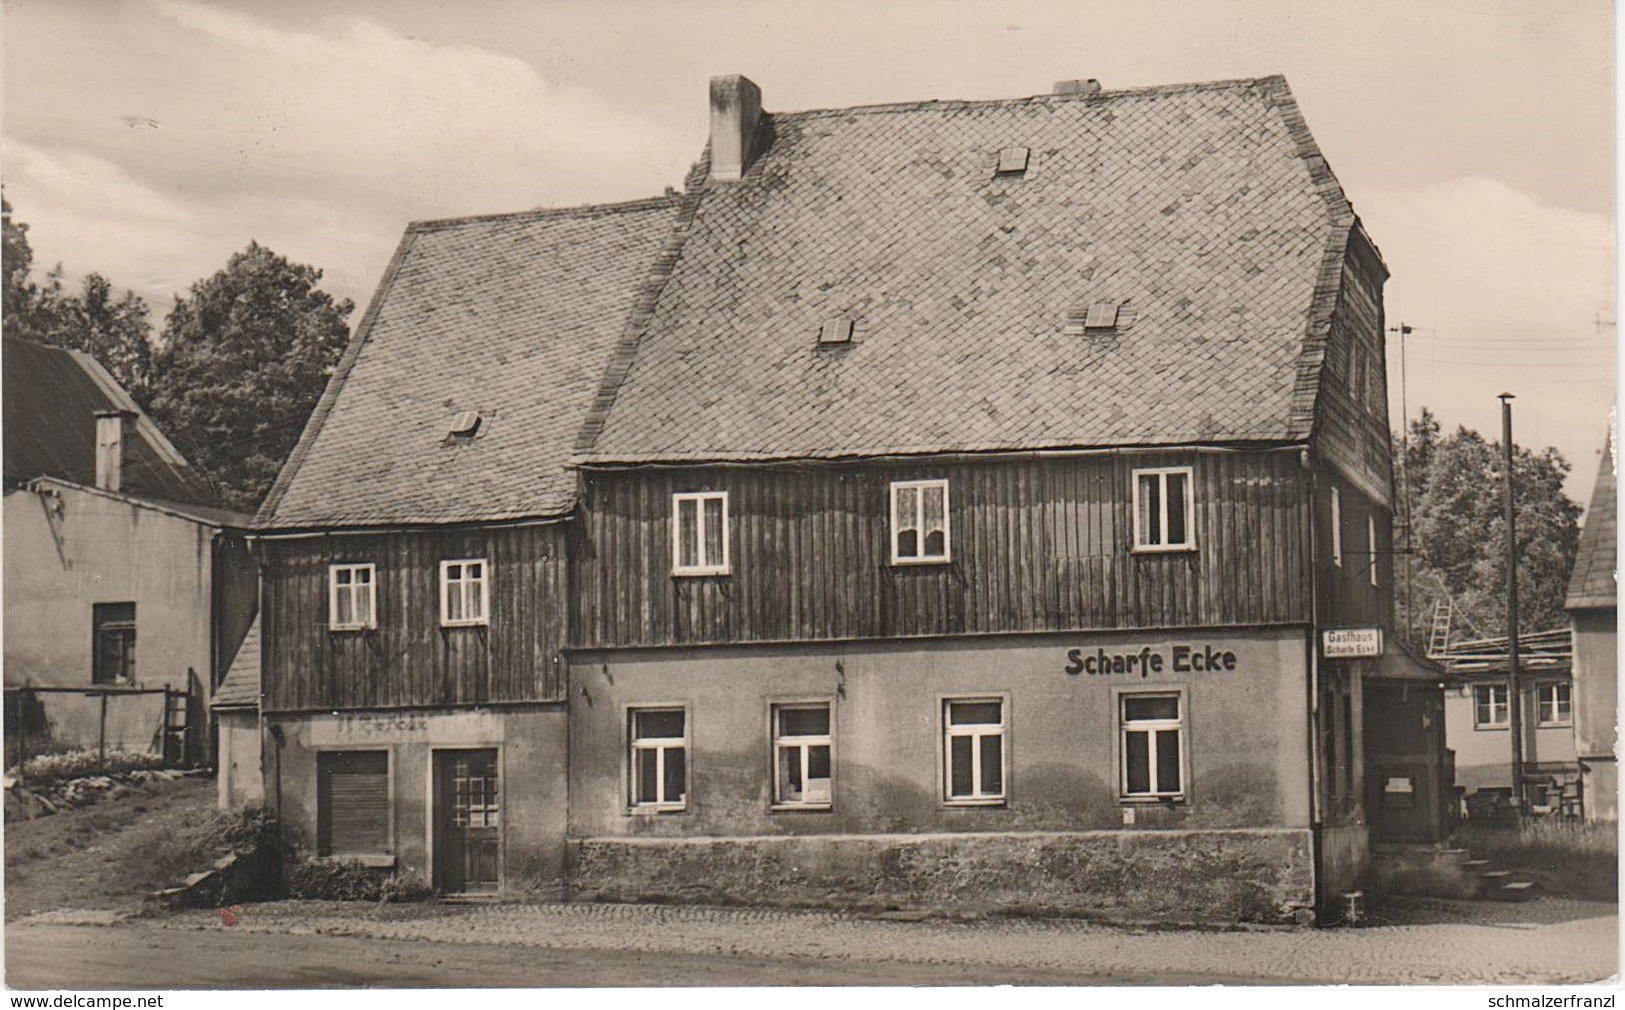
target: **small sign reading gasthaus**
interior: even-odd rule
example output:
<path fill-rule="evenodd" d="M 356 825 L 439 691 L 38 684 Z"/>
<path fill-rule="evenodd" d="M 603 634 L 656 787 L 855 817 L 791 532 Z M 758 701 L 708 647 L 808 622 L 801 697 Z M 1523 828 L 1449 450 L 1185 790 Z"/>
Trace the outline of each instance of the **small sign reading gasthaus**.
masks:
<path fill-rule="evenodd" d="M 1382 628 L 1343 628 L 1325 630 L 1323 634 L 1322 655 L 1328 659 L 1379 657 L 1383 652 Z"/>

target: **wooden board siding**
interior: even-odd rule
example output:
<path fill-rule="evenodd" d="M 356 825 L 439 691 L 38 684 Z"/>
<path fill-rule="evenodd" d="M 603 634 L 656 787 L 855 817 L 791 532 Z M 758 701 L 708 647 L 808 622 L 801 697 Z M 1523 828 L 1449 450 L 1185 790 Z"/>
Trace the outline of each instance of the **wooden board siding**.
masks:
<path fill-rule="evenodd" d="M 1367 496 L 1387 507 L 1392 504 L 1392 478 L 1386 385 L 1385 326 L 1382 299 L 1383 270 L 1370 246 L 1357 236 L 1351 237 L 1349 253 L 1343 265 L 1342 281 L 1334 311 L 1325 368 L 1318 398 L 1314 441 L 1317 455 L 1337 468 Z M 1354 394 L 1353 364 L 1361 355 L 1370 365 L 1370 378 L 1375 379 L 1371 394 L 1361 403 Z"/>
<path fill-rule="evenodd" d="M 585 647 L 916 636 L 969 633 L 1309 622 L 1309 483 L 1296 452 L 1253 453 L 1168 453 L 942 463 L 815 465 L 749 468 L 689 468 L 588 472 L 576 560 L 577 620 L 572 642 Z M 1194 465 L 1198 550 L 1164 554 L 1132 554 L 1131 473 L 1135 468 Z M 889 562 L 889 482 L 944 477 L 950 481 L 951 564 L 896 566 Z M 727 490 L 730 499 L 732 575 L 675 578 L 671 573 L 671 495 L 680 491 Z"/>
<path fill-rule="evenodd" d="M 1321 562 L 1317 565 L 1319 616 L 1321 626 L 1370 626 L 1393 627 L 1393 589 L 1400 558 L 1392 553 L 1391 513 L 1330 467 L 1321 465 L 1316 495 L 1316 514 Z M 1336 486 L 1340 494 L 1343 560 L 1341 567 L 1331 562 L 1331 488 Z M 1376 515 L 1377 541 L 1373 558 L 1367 517 Z M 1377 564 L 1378 586 L 1370 585 L 1369 564 Z"/>
<path fill-rule="evenodd" d="M 402 532 L 263 541 L 264 673 L 267 711 L 323 710 L 562 700 L 565 688 L 560 651 L 568 621 L 563 529 L 558 525 L 449 532 Z M 484 557 L 489 563 L 490 624 L 482 627 L 442 628 L 439 623 L 439 562 Z M 328 566 L 332 563 L 375 563 L 378 628 L 368 631 L 328 631 Z"/>

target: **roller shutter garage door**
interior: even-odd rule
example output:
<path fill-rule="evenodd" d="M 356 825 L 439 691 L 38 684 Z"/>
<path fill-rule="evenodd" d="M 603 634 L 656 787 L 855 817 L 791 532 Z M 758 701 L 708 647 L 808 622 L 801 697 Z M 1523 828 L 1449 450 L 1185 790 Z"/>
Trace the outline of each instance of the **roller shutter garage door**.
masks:
<path fill-rule="evenodd" d="M 319 782 L 318 805 L 318 845 L 321 855 L 378 854 L 390 852 L 388 751 L 322 752 L 318 758 Z"/>

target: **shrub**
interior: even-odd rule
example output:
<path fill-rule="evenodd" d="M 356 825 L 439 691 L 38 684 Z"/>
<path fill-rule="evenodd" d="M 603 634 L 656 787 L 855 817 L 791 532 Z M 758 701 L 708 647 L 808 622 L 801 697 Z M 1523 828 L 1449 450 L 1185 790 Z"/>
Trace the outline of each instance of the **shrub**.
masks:
<path fill-rule="evenodd" d="M 1559 896 L 1614 901 L 1618 899 L 1618 828 L 1612 823 L 1586 822 L 1549 817 L 1505 825 L 1463 822 L 1456 838 L 1463 847 L 1503 868 L 1527 872 L 1538 881 L 1544 892 Z"/>
<path fill-rule="evenodd" d="M 354 861 L 322 859 L 307 860 L 296 863 L 288 875 L 288 894 L 291 898 L 351 901 L 404 902 L 425 900 L 433 894 L 432 890 L 417 874 L 409 870 L 393 871 L 371 868 Z"/>

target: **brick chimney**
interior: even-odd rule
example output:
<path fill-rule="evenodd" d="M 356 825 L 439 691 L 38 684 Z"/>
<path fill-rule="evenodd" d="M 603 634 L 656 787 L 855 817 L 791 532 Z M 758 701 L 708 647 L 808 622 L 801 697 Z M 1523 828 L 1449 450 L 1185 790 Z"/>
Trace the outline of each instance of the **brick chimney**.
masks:
<path fill-rule="evenodd" d="M 116 492 L 122 489 L 122 461 L 125 436 L 130 423 L 136 416 L 133 412 L 122 410 L 96 411 L 95 484 L 97 488 Z"/>
<path fill-rule="evenodd" d="M 754 145 L 761 114 L 761 99 L 759 86 L 741 75 L 729 75 L 711 78 L 710 86 L 710 179 L 732 182 L 741 178 L 756 153 Z"/>

